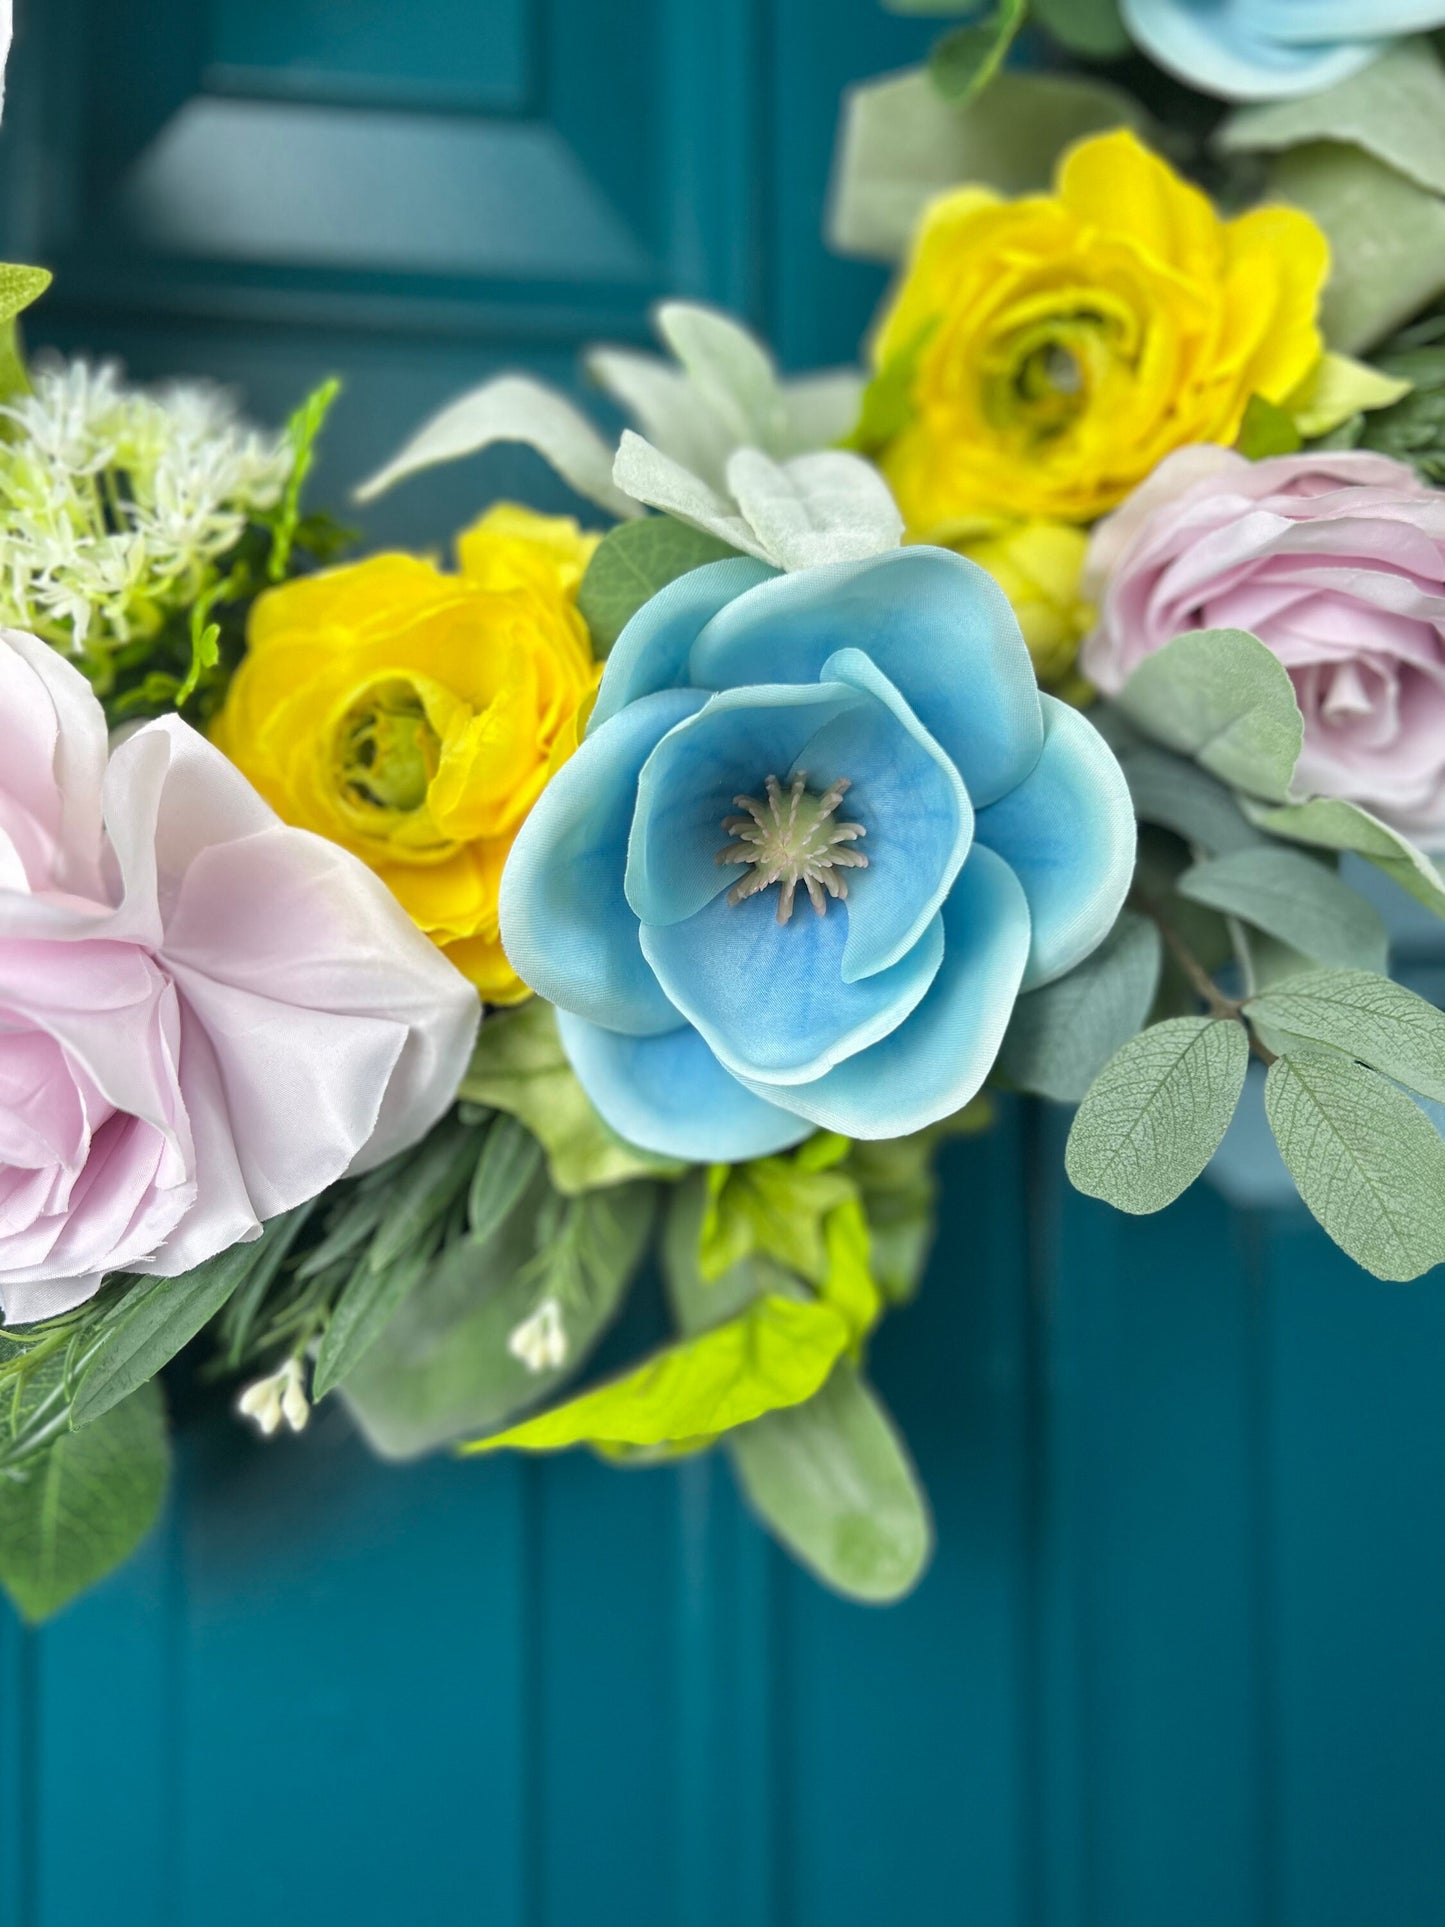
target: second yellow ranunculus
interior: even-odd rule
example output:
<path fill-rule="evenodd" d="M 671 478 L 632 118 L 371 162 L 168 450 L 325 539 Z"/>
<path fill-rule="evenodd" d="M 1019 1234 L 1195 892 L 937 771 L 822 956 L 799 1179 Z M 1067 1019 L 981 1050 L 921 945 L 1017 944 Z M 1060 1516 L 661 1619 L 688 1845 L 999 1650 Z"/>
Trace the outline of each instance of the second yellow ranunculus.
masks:
<path fill-rule="evenodd" d="M 1283 207 L 1263 207 L 1222 222 L 1207 199 L 1125 130 L 1084 140 L 1063 156 L 1053 196 L 1004 201 L 983 188 L 964 187 L 935 201 L 923 219 L 908 268 L 876 338 L 871 440 L 914 536 L 948 541 L 951 523 L 981 513 L 1087 522 L 1113 507 L 1175 447 L 1196 441 L 1232 442 L 1252 394 L 1281 404 L 1316 371 L 1324 349 L 1315 317 L 1329 265 L 1327 240 L 1306 214 Z"/>
<path fill-rule="evenodd" d="M 459 574 L 405 554 L 386 554 L 284 585 L 259 598 L 252 614 L 247 652 L 212 731 L 215 740 L 284 819 L 346 846 L 383 877 L 404 907 L 491 1003 L 511 1003 L 526 995 L 498 941 L 498 886 L 511 841 L 551 772 L 575 749 L 600 672 L 576 604 L 576 590 L 597 540 L 571 522 L 503 504 L 494 508 L 458 540 Z"/>

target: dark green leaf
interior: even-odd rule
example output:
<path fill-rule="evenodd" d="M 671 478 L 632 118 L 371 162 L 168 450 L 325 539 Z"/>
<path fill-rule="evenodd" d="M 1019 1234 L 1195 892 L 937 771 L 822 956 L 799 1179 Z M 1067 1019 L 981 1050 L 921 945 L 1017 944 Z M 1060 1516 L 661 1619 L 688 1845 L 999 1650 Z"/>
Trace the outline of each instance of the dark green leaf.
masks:
<path fill-rule="evenodd" d="M 1133 44 L 1121 17 L 1118 0 L 1031 0 L 1030 17 L 1066 49 L 1087 59 L 1110 60 L 1128 55 Z"/>
<path fill-rule="evenodd" d="M 403 1303 L 425 1276 L 433 1255 L 431 1244 L 403 1251 L 383 1266 L 373 1263 L 370 1255 L 361 1261 L 335 1303 L 318 1349 L 310 1391 L 315 1403 L 355 1369 Z"/>
<path fill-rule="evenodd" d="M 43 1453 L 12 1474 L 0 1477 L 0 1583 L 24 1617 L 33 1622 L 44 1619 L 128 1558 L 155 1522 L 164 1494 L 170 1460 L 163 1403 L 157 1383 L 144 1384 L 80 1431 L 60 1433 Z"/>
<path fill-rule="evenodd" d="M 592 557 L 578 591 L 578 607 L 589 628 L 597 655 L 606 655 L 633 614 L 668 583 L 698 566 L 735 555 L 737 551 L 720 539 L 665 516 L 649 516 L 644 519 L 620 523 L 605 536 Z"/>
<path fill-rule="evenodd" d="M 394 1260 L 413 1251 L 438 1225 L 469 1180 L 478 1147 L 475 1133 L 452 1122 L 434 1131 L 396 1178 L 387 1210 L 372 1240 L 367 1262 L 375 1273 L 388 1268 Z"/>
<path fill-rule="evenodd" d="M 1023 23 L 1027 0 L 999 0 L 982 20 L 953 28 L 934 45 L 929 56 L 929 71 L 932 82 L 945 99 L 953 103 L 967 102 L 981 92 L 995 76 Z"/>
<path fill-rule="evenodd" d="M 473 1173 L 468 1196 L 469 1235 L 475 1243 L 489 1239 L 511 1212 L 541 1170 L 543 1155 L 540 1143 L 517 1119 L 504 1115 L 497 1118 L 489 1130 Z"/>

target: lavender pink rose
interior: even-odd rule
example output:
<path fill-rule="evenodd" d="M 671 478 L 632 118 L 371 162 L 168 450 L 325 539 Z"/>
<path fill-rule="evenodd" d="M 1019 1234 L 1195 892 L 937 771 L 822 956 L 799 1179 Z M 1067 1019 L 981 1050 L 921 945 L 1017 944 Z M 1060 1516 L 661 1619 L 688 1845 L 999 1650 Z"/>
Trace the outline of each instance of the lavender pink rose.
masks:
<path fill-rule="evenodd" d="M 235 1243 L 343 1174 L 378 1162 L 423 1134 L 452 1100 L 479 1018 L 475 992 L 411 923 L 382 884 L 346 851 L 280 822 L 223 756 L 176 718 L 148 724 L 110 753 L 101 709 L 84 678 L 33 636 L 0 630 L 0 1308 L 11 1322 L 28 1322 L 80 1303 L 113 1270 L 176 1275 Z"/>
<path fill-rule="evenodd" d="M 1403 464 L 1366 452 L 1284 456 L 1254 462 L 1221 447 L 1191 447 L 1176 452 L 1094 533 L 1085 587 L 1101 614 L 1081 656 L 1086 673 L 1105 693 L 1116 693 L 1136 665 L 1179 633 L 1202 628 L 1239 627 L 1258 636 L 1288 669 L 1305 722 L 1304 747 L 1296 778 L 1299 792 L 1349 799 L 1433 849 L 1445 848 L 1445 495 L 1426 486 Z"/>

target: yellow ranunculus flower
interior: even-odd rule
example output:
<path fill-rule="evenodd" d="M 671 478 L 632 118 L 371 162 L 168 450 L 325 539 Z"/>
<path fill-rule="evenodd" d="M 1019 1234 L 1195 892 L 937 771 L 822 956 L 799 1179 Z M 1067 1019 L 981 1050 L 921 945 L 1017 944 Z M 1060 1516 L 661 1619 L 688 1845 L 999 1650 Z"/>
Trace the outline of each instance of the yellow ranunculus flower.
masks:
<path fill-rule="evenodd" d="M 551 773 L 575 748 L 600 675 L 575 596 L 597 539 L 573 523 L 502 503 L 458 539 L 459 574 L 405 554 L 385 554 L 283 585 L 259 598 L 251 615 L 247 652 L 211 733 L 282 818 L 346 846 L 382 877 L 414 920 L 493 1003 L 514 1003 L 528 993 L 506 961 L 498 937 L 498 891 L 502 868 L 515 833 Z"/>
<path fill-rule="evenodd" d="M 1114 506 L 1173 449 L 1188 442 L 1233 442 L 1252 394 L 1280 404 L 1313 375 L 1324 351 L 1315 316 L 1330 262 L 1325 236 L 1303 212 L 1268 206 L 1222 222 L 1204 196 L 1124 130 L 1083 140 L 1064 155 L 1053 195 L 1006 201 L 976 186 L 940 197 L 925 214 L 904 279 L 885 315 L 875 345 L 872 438 L 910 530 L 920 538 L 977 512 L 1088 521 Z"/>
<path fill-rule="evenodd" d="M 1040 519 L 1011 524 L 980 516 L 973 524 L 958 524 L 950 530 L 950 546 L 988 571 L 1005 593 L 1015 613 L 1041 685 L 1071 701 L 1080 701 L 1089 687 L 1073 671 L 1078 648 L 1094 624 L 1096 611 L 1080 590 L 1089 537 L 1080 527 Z"/>

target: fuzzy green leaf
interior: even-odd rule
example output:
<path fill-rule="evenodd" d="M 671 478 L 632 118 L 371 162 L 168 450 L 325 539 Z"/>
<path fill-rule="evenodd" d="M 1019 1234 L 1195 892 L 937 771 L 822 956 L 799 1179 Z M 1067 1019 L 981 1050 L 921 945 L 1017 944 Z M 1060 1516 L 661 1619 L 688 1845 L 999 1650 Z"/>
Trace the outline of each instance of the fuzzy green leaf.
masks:
<path fill-rule="evenodd" d="M 744 1493 L 771 1532 L 825 1583 L 851 1599 L 881 1603 L 901 1598 L 914 1588 L 928 1563 L 933 1537 L 928 1504 L 905 1448 L 885 1408 L 849 1360 L 838 1362 L 822 1389 L 805 1402 L 773 1412 L 727 1434 L 727 1447 Z"/>
<path fill-rule="evenodd" d="M 1213 629 L 1179 635 L 1133 670 L 1118 701 L 1129 719 L 1166 747 L 1195 758 L 1207 771 L 1234 787 L 1273 802 L 1285 800 L 1303 741 L 1303 721 L 1287 671 L 1261 641 L 1241 629 Z"/>
<path fill-rule="evenodd" d="M 1243 1024 L 1227 1020 L 1183 1016 L 1154 1025 L 1126 1043 L 1096 1079 L 1075 1116 L 1066 1151 L 1066 1170 L 1075 1188 L 1133 1214 L 1151 1213 L 1168 1205 L 1200 1175 L 1221 1140 L 1237 1105 L 1247 1068 L 1248 1043 Z"/>
<path fill-rule="evenodd" d="M 1277 983 L 1245 1005 L 1247 1014 L 1270 1029 L 1334 1047 L 1427 1097 L 1445 1102 L 1445 1015 L 1420 997 L 1384 976 L 1363 970 L 1328 970 L 1303 973 Z"/>
<path fill-rule="evenodd" d="M 608 653 L 632 615 L 669 582 L 701 565 L 739 553 L 722 539 L 663 515 L 618 524 L 605 536 L 594 553 L 578 590 L 578 608 L 589 628 L 597 655 Z"/>
<path fill-rule="evenodd" d="M 81 1430 L 59 1434 L 45 1451 L 8 1477 L 0 1477 L 0 1583 L 22 1615 L 32 1623 L 43 1620 L 127 1559 L 154 1525 L 163 1499 L 170 1462 L 163 1400 L 157 1383 L 142 1385 Z"/>
<path fill-rule="evenodd" d="M 1019 999 L 998 1059 L 999 1070 L 1018 1088 L 1061 1102 L 1079 1102 L 1112 1056 L 1146 1024 L 1157 991 L 1161 964 L 1161 942 L 1157 928 L 1146 919 L 1126 909 L 1103 944 L 1066 976 Z"/>
<path fill-rule="evenodd" d="M 1307 1206 L 1337 1245 L 1375 1276 L 1394 1281 L 1410 1280 L 1445 1259 L 1445 1141 L 1409 1097 L 1375 1072 L 1334 1050 L 1302 1043 L 1280 1055 L 1270 1067 L 1265 1090 L 1266 1112 L 1279 1149 Z"/>
<path fill-rule="evenodd" d="M 1314 847 L 1353 852 L 1367 859 L 1433 912 L 1445 917 L 1445 881 L 1431 859 L 1404 836 L 1352 802 L 1331 798 L 1320 798 L 1278 809 L 1245 804 L 1252 821 L 1271 834 Z"/>
<path fill-rule="evenodd" d="M 1176 887 L 1184 897 L 1241 919 L 1316 962 L 1339 967 L 1384 970 L 1389 943 L 1384 923 L 1375 909 L 1323 862 L 1287 848 L 1264 846 L 1198 862 L 1178 879 Z"/>

